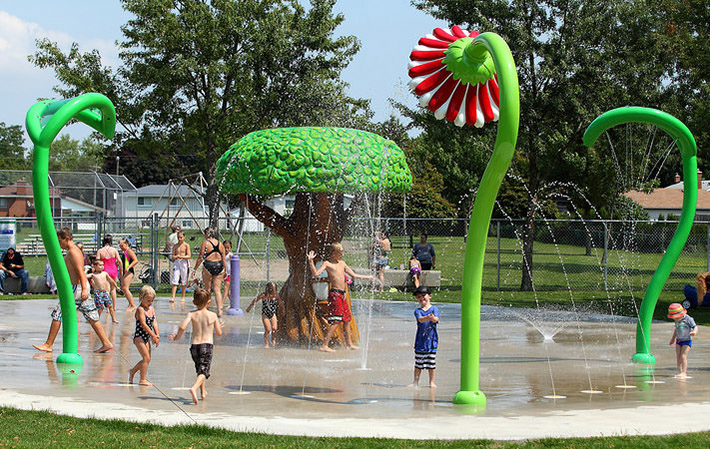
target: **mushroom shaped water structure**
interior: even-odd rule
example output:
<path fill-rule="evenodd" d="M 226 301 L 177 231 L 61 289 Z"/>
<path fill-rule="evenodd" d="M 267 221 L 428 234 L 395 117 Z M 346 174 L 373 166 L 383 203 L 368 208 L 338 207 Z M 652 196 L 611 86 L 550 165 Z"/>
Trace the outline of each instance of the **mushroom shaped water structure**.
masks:
<path fill-rule="evenodd" d="M 487 122 L 499 119 L 499 125 L 493 153 L 481 180 L 471 217 L 464 261 L 462 294 L 460 391 L 453 397 L 456 404 L 485 405 L 486 398 L 479 388 L 481 290 L 486 239 L 495 200 L 503 178 L 510 164 L 516 145 L 519 121 L 519 90 L 516 69 L 510 50 L 501 37 L 493 33 L 469 33 L 455 25 L 451 30 L 435 29 L 433 33 L 421 39 L 410 56 L 410 76 L 414 78 L 409 85 L 420 98 L 420 104 L 432 110 L 437 118 L 445 118 L 459 126 L 466 124 L 481 126 Z"/>
<path fill-rule="evenodd" d="M 282 238 L 289 261 L 289 276 L 279 293 L 285 304 L 285 317 L 279 317 L 279 336 L 292 341 L 320 340 L 323 336 L 325 322 L 315 309 L 316 300 L 311 285 L 311 275 L 307 265 L 306 254 L 313 250 L 322 258 L 327 257 L 326 250 L 330 244 L 342 240 L 356 201 L 346 207 L 343 194 L 363 192 L 405 192 L 411 188 L 412 178 L 403 153 L 393 142 L 371 133 L 352 129 L 316 127 L 299 127 L 261 130 L 249 134 L 230 147 L 217 163 L 217 179 L 222 191 L 238 195 L 251 214 Z M 262 203 L 256 195 L 295 194 L 293 213 L 288 217 L 284 217 Z M 357 327 L 352 321 L 353 336 L 357 336 Z"/>

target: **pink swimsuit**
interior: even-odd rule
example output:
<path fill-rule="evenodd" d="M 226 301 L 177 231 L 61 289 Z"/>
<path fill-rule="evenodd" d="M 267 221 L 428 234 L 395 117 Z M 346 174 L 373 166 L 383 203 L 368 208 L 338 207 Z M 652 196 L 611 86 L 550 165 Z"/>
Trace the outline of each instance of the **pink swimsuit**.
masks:
<path fill-rule="evenodd" d="M 100 259 L 104 264 L 104 271 L 106 271 L 112 279 L 116 280 L 118 277 L 118 268 L 116 264 L 116 260 L 114 257 L 106 258 L 101 257 Z M 101 249 L 103 250 L 105 248 L 105 247 Z"/>

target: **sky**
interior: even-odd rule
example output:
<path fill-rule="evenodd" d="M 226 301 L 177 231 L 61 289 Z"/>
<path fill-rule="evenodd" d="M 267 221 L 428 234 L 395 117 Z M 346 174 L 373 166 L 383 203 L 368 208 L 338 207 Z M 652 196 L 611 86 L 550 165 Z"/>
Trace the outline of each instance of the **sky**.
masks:
<path fill-rule="evenodd" d="M 63 0 L 59 1 L 39 0 L 32 1 L 0 0 L 0 121 L 8 125 L 24 125 L 26 111 L 40 98 L 58 98 L 51 88 L 58 84 L 51 69 L 40 69 L 28 62 L 27 57 L 35 52 L 35 40 L 44 37 L 57 42 L 66 53 L 73 42 L 77 42 L 82 52 L 98 49 L 105 64 L 116 66 L 119 62 L 115 41 L 123 39 L 120 28 L 130 17 L 122 8 L 119 0 Z M 337 34 L 354 35 L 360 39 L 362 48 L 350 65 L 343 73 L 343 78 L 350 86 L 348 94 L 353 97 L 370 99 L 376 121 L 384 121 L 394 112 L 387 99 L 393 98 L 411 105 L 417 103 L 408 89 L 407 65 L 409 53 L 420 38 L 438 26 L 445 27 L 446 23 L 441 23 L 412 7 L 409 0 L 339 0 L 335 9 L 346 17 L 344 23 L 336 30 Z M 73 124 L 63 131 L 78 140 L 85 137 L 91 132 L 84 124 Z M 26 147 L 32 145 L 26 135 Z"/>

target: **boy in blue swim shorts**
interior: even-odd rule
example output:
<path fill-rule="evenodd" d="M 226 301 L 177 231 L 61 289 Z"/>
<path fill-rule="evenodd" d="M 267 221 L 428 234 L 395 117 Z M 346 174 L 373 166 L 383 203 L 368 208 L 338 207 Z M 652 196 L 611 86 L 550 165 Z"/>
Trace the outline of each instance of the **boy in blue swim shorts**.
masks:
<path fill-rule="evenodd" d="M 681 304 L 677 303 L 673 303 L 669 306 L 668 313 L 668 317 L 675 320 L 675 325 L 673 335 L 668 345 L 676 344 L 676 350 L 678 373 L 675 378 L 683 379 L 687 378 L 687 357 L 692 344 L 692 336 L 697 335 L 697 327 L 693 318 L 689 316 Z"/>
<path fill-rule="evenodd" d="M 104 262 L 98 259 L 93 262 L 93 273 L 86 275 L 93 289 L 93 300 L 100 316 L 104 308 L 107 309 L 111 316 L 113 323 L 119 323 L 115 316 L 113 304 L 111 298 L 115 296 L 117 287 L 116 283 L 104 269 Z"/>

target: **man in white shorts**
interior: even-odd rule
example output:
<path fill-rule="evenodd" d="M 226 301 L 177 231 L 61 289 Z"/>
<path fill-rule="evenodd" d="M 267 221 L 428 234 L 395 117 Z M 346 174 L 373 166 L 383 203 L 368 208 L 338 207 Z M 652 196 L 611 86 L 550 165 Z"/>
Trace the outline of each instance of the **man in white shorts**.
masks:
<path fill-rule="evenodd" d="M 171 258 L 173 260 L 172 281 L 172 296 L 170 302 L 174 303 L 178 285 L 182 285 L 182 302 L 184 305 L 186 290 L 189 278 L 189 261 L 191 257 L 191 251 L 189 246 L 185 241 L 185 235 L 183 231 L 178 231 L 178 242 L 173 248 Z"/>

